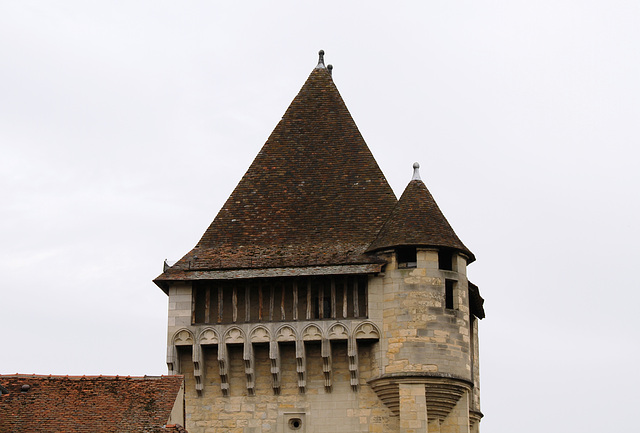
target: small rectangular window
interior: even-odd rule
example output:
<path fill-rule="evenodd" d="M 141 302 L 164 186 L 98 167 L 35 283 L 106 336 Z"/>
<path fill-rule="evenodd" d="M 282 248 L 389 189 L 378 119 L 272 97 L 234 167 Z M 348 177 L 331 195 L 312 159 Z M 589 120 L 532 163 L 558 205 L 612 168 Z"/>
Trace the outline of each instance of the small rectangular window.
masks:
<path fill-rule="evenodd" d="M 453 255 L 450 251 L 444 250 L 439 250 L 438 253 L 438 257 L 439 269 L 444 270 L 453 270 Z"/>
<path fill-rule="evenodd" d="M 401 247 L 396 250 L 396 256 L 398 264 L 398 268 L 417 268 L 417 251 L 415 247 Z"/>
<path fill-rule="evenodd" d="M 454 309 L 454 289 L 456 282 L 453 280 L 445 280 L 445 308 L 450 309 Z"/>

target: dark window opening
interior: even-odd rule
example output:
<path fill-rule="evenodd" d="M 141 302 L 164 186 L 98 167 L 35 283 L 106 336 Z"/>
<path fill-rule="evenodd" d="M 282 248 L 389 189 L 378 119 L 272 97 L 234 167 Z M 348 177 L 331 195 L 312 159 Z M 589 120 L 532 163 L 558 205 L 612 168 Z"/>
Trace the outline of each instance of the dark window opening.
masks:
<path fill-rule="evenodd" d="M 196 323 L 205 323 L 208 319 L 205 315 L 206 297 L 207 295 L 206 290 L 195 290 L 193 297 L 193 306 L 195 307 L 192 312 L 192 321 Z"/>
<path fill-rule="evenodd" d="M 453 270 L 453 254 L 451 251 L 443 250 L 439 250 L 438 253 L 438 257 L 439 269 L 444 270 Z"/>
<path fill-rule="evenodd" d="M 454 289 L 456 282 L 453 280 L 445 280 L 445 308 L 449 309 L 453 309 L 454 307 Z"/>
<path fill-rule="evenodd" d="M 417 251 L 416 247 L 401 247 L 396 250 L 396 256 L 398 264 L 398 268 L 417 268 Z"/>

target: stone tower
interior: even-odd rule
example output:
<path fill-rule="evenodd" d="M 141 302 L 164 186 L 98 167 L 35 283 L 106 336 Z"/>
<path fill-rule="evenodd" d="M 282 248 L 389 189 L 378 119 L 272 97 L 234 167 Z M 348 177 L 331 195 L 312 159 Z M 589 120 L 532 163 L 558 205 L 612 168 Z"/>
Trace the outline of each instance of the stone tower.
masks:
<path fill-rule="evenodd" d="M 419 176 L 417 163 L 410 183 L 398 201 L 367 146 L 332 80 L 331 67 L 325 67 L 322 50 L 320 60 L 249 168 L 197 245 L 173 266 L 167 266 L 155 282 L 169 297 L 168 347 L 167 360 L 170 373 L 185 375 L 186 426 L 189 432 L 298 433 L 343 432 L 477 432 L 480 418 L 477 320 L 485 316 L 478 288 L 467 280 L 466 266 L 476 259 L 456 235 Z"/>

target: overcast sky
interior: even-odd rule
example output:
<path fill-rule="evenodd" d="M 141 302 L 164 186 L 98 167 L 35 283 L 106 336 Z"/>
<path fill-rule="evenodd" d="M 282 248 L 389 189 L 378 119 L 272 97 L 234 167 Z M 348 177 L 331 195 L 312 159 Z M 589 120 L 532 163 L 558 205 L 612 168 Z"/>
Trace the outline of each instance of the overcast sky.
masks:
<path fill-rule="evenodd" d="M 317 51 L 324 48 L 336 84 L 370 148 L 398 197 L 411 178 L 413 161 L 421 162 L 421 176 L 459 236 L 478 258 L 467 271 L 485 298 L 486 319 L 480 322 L 482 431 L 495 433 L 631 431 L 637 423 L 640 354 L 638 260 L 639 227 L 640 5 L 638 1 L 547 0 L 378 2 L 145 2 L 27 1 L 0 1 L 0 333 L 0 373 L 165 375 L 167 297 L 150 281 L 161 272 L 163 259 L 177 260 L 194 246 L 234 188 L 317 62 Z"/>

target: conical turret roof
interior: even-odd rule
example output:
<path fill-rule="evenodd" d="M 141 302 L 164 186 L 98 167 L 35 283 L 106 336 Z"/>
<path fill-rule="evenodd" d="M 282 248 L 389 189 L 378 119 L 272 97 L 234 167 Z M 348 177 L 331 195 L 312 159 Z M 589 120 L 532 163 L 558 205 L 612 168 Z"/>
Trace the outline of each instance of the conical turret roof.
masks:
<path fill-rule="evenodd" d="M 156 280 L 190 279 L 205 270 L 298 267 L 378 263 L 380 259 L 364 253 L 382 227 L 397 200 L 344 103 L 333 81 L 330 71 L 324 65 L 321 53 L 320 60 L 249 168 L 195 248 Z"/>
<path fill-rule="evenodd" d="M 419 166 L 416 162 L 414 166 L 414 177 L 407 186 L 376 239 L 367 250 L 371 252 L 401 246 L 420 246 L 425 247 L 448 248 L 461 252 L 469 257 L 469 263 L 475 261 L 475 256 L 460 240 L 436 203 L 433 197 L 417 173 Z"/>

